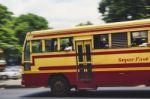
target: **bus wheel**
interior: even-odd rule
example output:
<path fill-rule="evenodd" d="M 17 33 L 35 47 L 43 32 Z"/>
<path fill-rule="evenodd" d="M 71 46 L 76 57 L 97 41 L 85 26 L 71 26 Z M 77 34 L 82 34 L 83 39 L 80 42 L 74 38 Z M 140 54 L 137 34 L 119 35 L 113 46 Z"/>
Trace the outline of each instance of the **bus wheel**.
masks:
<path fill-rule="evenodd" d="M 50 85 L 51 87 L 51 91 L 52 95 L 57 96 L 64 96 L 69 92 L 70 88 L 69 84 L 67 80 L 68 79 L 63 78 L 65 77 L 59 76 L 55 76 L 57 77 L 52 78 Z"/>

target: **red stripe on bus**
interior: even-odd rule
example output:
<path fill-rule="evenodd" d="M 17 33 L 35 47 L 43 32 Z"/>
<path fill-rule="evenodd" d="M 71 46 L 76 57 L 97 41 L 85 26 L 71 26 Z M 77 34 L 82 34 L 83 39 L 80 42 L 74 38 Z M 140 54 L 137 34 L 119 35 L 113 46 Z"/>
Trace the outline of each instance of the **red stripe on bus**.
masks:
<path fill-rule="evenodd" d="M 43 67 L 39 67 L 39 70 L 65 70 L 72 69 L 76 69 L 76 65 L 72 65 L 70 66 L 49 66 Z"/>
<path fill-rule="evenodd" d="M 92 69 L 97 69 L 100 68 L 98 69 L 102 68 L 104 69 L 105 68 L 123 68 L 138 67 L 150 67 L 150 63 L 126 63 L 122 64 L 100 64 L 92 65 Z M 70 65 L 66 66 L 51 66 L 39 67 L 39 70 L 66 70 L 75 69 L 78 67 L 75 65 Z"/>
<path fill-rule="evenodd" d="M 139 53 L 150 52 L 150 49 L 146 49 L 142 50 L 131 50 L 117 51 L 109 51 L 105 52 L 107 51 L 103 52 L 91 52 L 92 55 L 102 55 L 115 54 L 121 54 L 134 53 Z M 60 57 L 67 57 L 76 56 L 76 53 L 72 53 L 70 54 L 63 54 L 49 55 L 42 55 L 36 56 L 32 56 L 32 61 L 31 65 L 33 65 L 34 67 L 35 63 L 35 58 L 47 58 Z"/>
<path fill-rule="evenodd" d="M 94 69 L 95 68 L 123 68 L 136 67 L 150 67 L 150 63 L 123 63 L 121 64 L 100 64 L 92 65 Z"/>
<path fill-rule="evenodd" d="M 35 58 L 45 58 L 58 57 L 66 57 L 75 56 L 75 53 L 71 53 L 73 54 L 61 54 L 49 55 L 36 56 L 32 56 Z"/>
<path fill-rule="evenodd" d="M 125 27 L 117 27 L 113 28 L 109 29 L 111 28 L 106 29 L 102 29 L 90 30 L 89 30 L 75 31 L 67 33 L 68 32 L 64 32 L 60 34 L 59 33 L 55 34 L 45 34 L 41 35 L 43 34 L 36 35 L 38 34 L 34 35 L 32 36 L 34 37 L 40 37 L 51 36 L 55 36 L 60 35 L 58 36 L 62 35 L 73 34 L 86 34 L 88 31 L 89 33 L 96 32 L 108 31 L 112 30 L 110 31 L 115 30 L 128 29 L 135 28 L 139 28 L 150 27 L 150 25 L 141 25 L 143 26 L 139 25 L 141 26 L 137 26 Z"/>
<path fill-rule="evenodd" d="M 130 50 L 118 51 L 114 51 L 100 52 L 92 52 L 92 55 L 100 55 L 113 54 L 122 54 L 133 53 L 137 53 L 150 52 L 150 49 L 146 49 L 142 50 Z"/>

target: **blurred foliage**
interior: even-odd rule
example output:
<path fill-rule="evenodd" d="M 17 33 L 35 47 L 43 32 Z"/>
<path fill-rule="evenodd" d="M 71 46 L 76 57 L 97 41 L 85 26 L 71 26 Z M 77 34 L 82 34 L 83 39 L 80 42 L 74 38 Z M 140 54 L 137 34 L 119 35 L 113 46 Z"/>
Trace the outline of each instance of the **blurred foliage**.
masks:
<path fill-rule="evenodd" d="M 1 27 L 5 24 L 7 24 L 8 20 L 11 20 L 12 18 L 12 16 L 10 16 L 14 14 L 13 13 L 9 11 L 8 11 L 7 7 L 2 5 L 1 3 L 0 6 L 0 27 Z"/>
<path fill-rule="evenodd" d="M 3 6 L 5 5 L 0 4 L 0 48 L 4 50 L 4 54 L 6 61 L 9 61 L 11 59 L 21 59 L 21 55 L 22 47 L 25 37 L 26 33 L 32 31 L 37 30 L 46 29 L 48 28 L 48 24 L 47 20 L 40 16 L 34 14 L 28 13 L 30 14 L 20 15 L 19 17 L 15 17 L 11 16 L 14 14 L 12 12 L 8 11 L 7 7 Z"/>
<path fill-rule="evenodd" d="M 19 38 L 20 44 L 23 44 L 25 37 L 26 33 L 29 32 L 36 30 L 48 29 L 48 24 L 47 20 L 40 16 L 30 13 L 28 14 L 22 15 L 16 18 L 15 22 L 15 26 L 16 36 Z"/>
<path fill-rule="evenodd" d="M 6 59 L 7 59 L 11 58 L 9 57 L 16 58 L 20 57 L 21 47 L 22 46 L 18 45 L 18 38 L 15 37 L 14 22 L 14 18 L 12 17 L 13 13 L 9 11 L 8 11 L 7 7 L 4 6 L 0 4 L 0 48 L 4 50 L 4 54 Z"/>
<path fill-rule="evenodd" d="M 101 2 L 99 4 L 99 8 L 98 8 L 100 13 L 102 13 L 103 19 L 106 22 L 115 22 L 124 21 L 131 20 L 142 19 L 149 18 L 150 16 L 150 4 L 149 0 L 101 0 Z"/>
<path fill-rule="evenodd" d="M 19 45 L 18 40 L 19 39 L 15 37 L 15 32 L 11 27 L 3 26 L 5 27 L 1 27 L 0 30 L 0 48 L 4 50 L 4 54 L 6 59 L 6 61 L 10 59 L 11 58 L 21 58 L 21 45 Z"/>
<path fill-rule="evenodd" d="M 75 26 L 84 26 L 88 25 L 92 25 L 94 24 L 89 21 L 88 21 L 84 23 L 80 23 L 77 25 Z"/>

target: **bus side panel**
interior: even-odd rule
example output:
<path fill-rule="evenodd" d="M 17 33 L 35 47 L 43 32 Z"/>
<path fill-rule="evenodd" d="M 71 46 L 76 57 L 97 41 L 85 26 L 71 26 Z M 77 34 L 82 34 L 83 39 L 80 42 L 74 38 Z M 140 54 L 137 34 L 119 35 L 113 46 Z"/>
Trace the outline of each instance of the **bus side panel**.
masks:
<path fill-rule="evenodd" d="M 149 86 L 150 84 L 150 71 L 124 71 L 125 75 L 120 75 L 119 72 L 115 71 L 113 72 L 109 72 L 110 71 L 106 72 L 94 72 L 93 75 L 95 80 L 96 78 L 96 85 L 101 87 L 104 86 L 132 86 L 145 85 Z"/>
<path fill-rule="evenodd" d="M 150 70 L 146 70 L 142 71 L 143 70 L 138 70 L 136 71 L 127 71 L 126 74 L 127 74 L 124 81 L 125 81 L 125 84 L 123 85 L 130 86 L 141 85 L 145 85 L 149 86 L 150 84 Z"/>
<path fill-rule="evenodd" d="M 27 87 L 36 87 L 47 86 L 47 85 L 49 74 L 45 73 L 35 73 L 37 74 L 33 73 L 35 74 L 23 74 L 22 77 L 22 84 L 26 86 Z"/>
<path fill-rule="evenodd" d="M 27 87 L 43 87 L 41 86 L 47 87 L 48 86 L 48 82 L 49 78 L 52 74 L 48 73 L 35 73 L 37 74 L 33 73 L 35 74 L 23 74 L 22 77 L 22 84 L 26 86 Z M 63 73 L 63 74 L 68 80 L 71 86 L 75 86 L 77 82 L 76 81 L 76 73 L 74 72 L 70 72 L 72 73 Z"/>
<path fill-rule="evenodd" d="M 95 51 L 92 52 L 93 56 L 92 55 L 93 67 L 93 74 L 95 78 L 98 85 L 101 86 L 134 86 L 143 84 L 148 85 L 150 84 L 150 56 L 150 49 L 148 48 L 135 48 L 131 49 L 119 49 L 103 51 L 99 50 Z"/>
<path fill-rule="evenodd" d="M 97 86 L 101 86 L 99 87 L 104 86 L 119 86 L 123 84 L 123 78 L 118 75 L 120 73 L 118 72 L 111 72 L 105 71 L 107 72 L 100 71 L 98 72 L 93 72 L 93 76 L 96 81 L 95 81 Z"/>

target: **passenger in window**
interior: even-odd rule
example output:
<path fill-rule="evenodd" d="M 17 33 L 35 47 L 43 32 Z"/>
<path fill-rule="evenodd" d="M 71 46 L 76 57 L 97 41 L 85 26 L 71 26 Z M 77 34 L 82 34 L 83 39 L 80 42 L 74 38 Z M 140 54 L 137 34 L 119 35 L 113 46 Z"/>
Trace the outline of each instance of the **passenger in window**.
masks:
<path fill-rule="evenodd" d="M 97 49 L 104 49 L 109 48 L 108 39 L 108 34 L 97 34 L 99 35 L 95 35 L 93 36 L 94 42 L 94 48 Z"/>
<path fill-rule="evenodd" d="M 65 51 L 69 50 L 68 51 L 71 50 L 72 50 L 73 46 L 73 43 L 72 38 L 68 37 L 70 38 L 61 38 L 60 41 L 60 51 L 64 51 L 67 50 Z"/>
<path fill-rule="evenodd" d="M 106 38 L 102 38 L 100 42 L 100 48 L 108 48 L 108 42 Z"/>
<path fill-rule="evenodd" d="M 139 31 L 137 32 L 132 32 L 132 35 L 131 33 L 132 40 L 131 47 L 139 47 L 137 46 L 141 47 L 145 47 L 149 44 L 147 43 L 148 41 L 147 37 L 148 38 L 147 36 L 147 32 L 145 31 Z"/>
<path fill-rule="evenodd" d="M 73 47 L 71 43 L 68 43 L 64 50 L 67 51 L 72 51 L 72 47 Z"/>
<path fill-rule="evenodd" d="M 141 41 L 143 42 L 138 46 L 143 47 L 145 47 L 149 44 L 145 41 L 147 40 L 143 38 Z"/>
<path fill-rule="evenodd" d="M 136 40 L 134 38 L 131 45 L 131 47 L 136 47 L 137 45 Z"/>
<path fill-rule="evenodd" d="M 62 44 L 60 48 L 61 51 L 64 51 L 67 45 L 66 44 Z"/>

